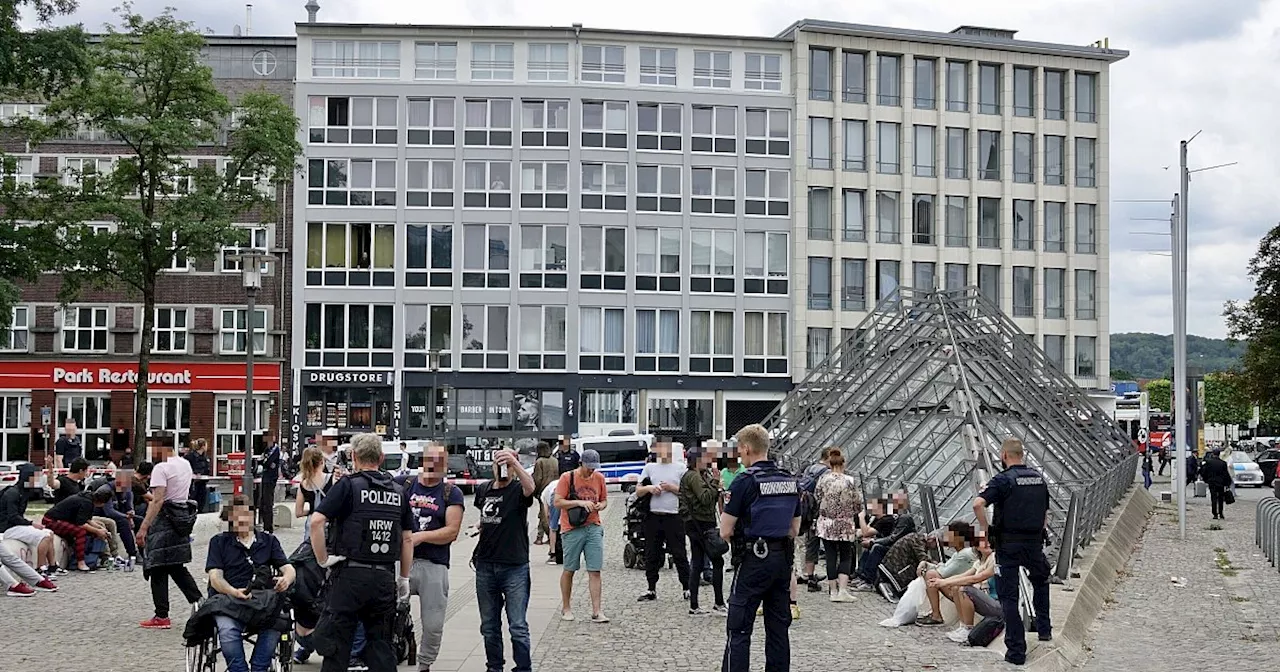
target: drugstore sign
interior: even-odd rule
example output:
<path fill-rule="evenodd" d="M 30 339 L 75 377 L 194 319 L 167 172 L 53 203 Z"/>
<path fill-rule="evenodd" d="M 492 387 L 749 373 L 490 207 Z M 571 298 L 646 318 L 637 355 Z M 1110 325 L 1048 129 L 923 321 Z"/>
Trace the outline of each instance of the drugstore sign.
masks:
<path fill-rule="evenodd" d="M 7 361 L 0 363 L 0 389 L 52 389 L 56 391 L 85 390 L 134 390 L 139 378 L 136 362 L 65 362 Z M 151 362 L 147 378 L 149 391 L 182 391 L 245 392 L 245 365 L 241 363 L 205 363 Z M 278 363 L 256 363 L 254 369 L 254 390 L 261 392 L 277 391 L 280 387 L 280 368 Z"/>

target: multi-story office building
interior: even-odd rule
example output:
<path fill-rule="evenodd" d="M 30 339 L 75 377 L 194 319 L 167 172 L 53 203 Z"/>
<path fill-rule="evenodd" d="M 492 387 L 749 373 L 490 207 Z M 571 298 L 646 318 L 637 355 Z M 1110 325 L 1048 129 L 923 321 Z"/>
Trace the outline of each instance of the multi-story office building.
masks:
<path fill-rule="evenodd" d="M 624 428 L 670 435 L 686 442 L 728 434 L 763 417 L 791 386 L 792 228 L 792 46 L 789 40 L 558 28 L 505 28 L 324 24 L 298 25 L 297 109 L 303 124 L 307 177 L 296 185 L 295 238 L 305 249 L 295 263 L 295 426 L 300 434 L 335 426 L 341 435 L 372 430 L 391 438 L 444 438 L 455 451 L 470 450 L 484 464 L 491 448 Z"/>
<path fill-rule="evenodd" d="M 1015 40 L 1012 31 L 967 27 L 940 33 L 805 20 L 792 25 L 780 36 L 794 41 L 796 227 L 793 235 L 794 333 L 791 350 L 796 381 L 853 331 L 875 304 L 899 286 L 957 288 L 975 284 L 1041 346 L 1049 358 L 1085 387 L 1104 391 L 1109 385 L 1108 289 L 1109 285 L 1108 67 L 1128 53 L 1095 46 L 1076 46 Z"/>
<path fill-rule="evenodd" d="M 76 419 L 89 461 L 121 460 L 136 429 L 186 447 L 195 438 L 206 438 L 215 448 L 215 470 L 225 467 L 224 455 L 244 449 L 245 346 L 252 341 L 258 361 L 255 371 L 255 434 L 276 426 L 288 351 L 282 336 L 288 328 L 288 277 L 271 264 L 258 294 L 252 339 L 246 324 L 246 297 L 238 261 L 228 256 L 239 250 L 228 249 L 214 258 L 185 260 L 162 279 L 156 310 L 147 427 L 135 428 L 135 383 L 142 316 L 141 300 L 123 291 L 87 288 L 73 305 L 58 304 L 59 277 L 49 274 L 22 288 L 22 297 L 13 313 L 13 327 L 0 343 L 0 460 L 43 461 L 52 437 L 39 435 L 44 407 L 58 433 L 67 417 Z M 233 103 L 246 91 L 265 89 L 291 101 L 294 66 L 293 37 L 206 37 L 205 57 L 217 84 Z M 33 147 L 9 140 L 3 149 L 16 160 L 17 180 L 51 179 L 72 181 L 82 171 L 106 171 L 128 150 L 96 129 L 86 127 L 69 136 Z M 263 224 L 264 213 L 251 213 L 243 219 L 256 247 L 281 253 L 290 246 L 289 203 L 281 200 L 276 220 Z M 225 144 L 211 143 L 192 152 L 192 164 L 219 162 L 225 158 Z M 0 118 L 39 113 L 40 105 L 11 100 L 0 106 Z M 293 189 L 283 189 L 280 196 L 288 199 Z"/>

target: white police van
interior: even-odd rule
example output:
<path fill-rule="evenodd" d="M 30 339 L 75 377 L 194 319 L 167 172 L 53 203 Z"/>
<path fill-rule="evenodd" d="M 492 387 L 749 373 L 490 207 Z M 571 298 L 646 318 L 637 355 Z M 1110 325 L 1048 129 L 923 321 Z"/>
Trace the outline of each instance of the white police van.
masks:
<path fill-rule="evenodd" d="M 615 430 L 604 436 L 575 438 L 570 441 L 573 449 L 580 454 L 585 450 L 592 449 L 599 453 L 601 461 L 600 471 L 604 476 L 607 484 L 619 484 L 632 491 L 639 480 L 640 474 L 654 448 L 657 439 L 651 434 L 636 434 L 633 430 Z M 673 460 L 683 460 L 683 444 L 673 442 Z"/>

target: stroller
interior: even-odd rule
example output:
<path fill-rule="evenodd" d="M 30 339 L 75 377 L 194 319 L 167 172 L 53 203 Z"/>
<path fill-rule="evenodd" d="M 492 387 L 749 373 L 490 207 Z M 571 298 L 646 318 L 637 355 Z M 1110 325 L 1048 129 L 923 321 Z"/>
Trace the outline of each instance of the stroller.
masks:
<path fill-rule="evenodd" d="M 640 497 L 633 491 L 626 498 L 623 530 L 626 541 L 623 551 L 624 567 L 630 569 L 643 568 L 646 549 L 646 542 L 644 534 L 644 522 L 649 513 L 649 500 L 648 496 Z M 672 568 L 676 565 L 672 556 L 668 553 L 667 568 Z"/>

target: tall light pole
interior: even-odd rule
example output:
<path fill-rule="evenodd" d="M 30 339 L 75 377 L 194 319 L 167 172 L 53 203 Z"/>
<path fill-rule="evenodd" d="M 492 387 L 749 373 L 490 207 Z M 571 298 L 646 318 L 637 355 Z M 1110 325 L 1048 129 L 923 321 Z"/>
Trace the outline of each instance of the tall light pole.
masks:
<path fill-rule="evenodd" d="M 272 257 L 266 251 L 248 247 L 235 256 L 241 264 L 243 286 L 246 291 L 246 303 L 245 324 L 246 328 L 245 347 L 246 354 L 245 393 L 243 409 L 245 472 L 243 479 L 243 491 L 250 504 L 250 509 L 256 512 L 258 508 L 255 493 L 253 453 L 253 436 L 255 429 L 254 379 L 255 329 L 256 296 L 262 285 L 262 265 Z"/>
<path fill-rule="evenodd" d="M 428 361 L 429 367 L 432 373 L 432 387 L 430 405 L 430 409 L 432 424 L 432 439 L 439 440 L 439 423 L 438 419 L 439 399 L 438 375 L 440 364 L 440 349 L 433 348 L 428 351 Z"/>

